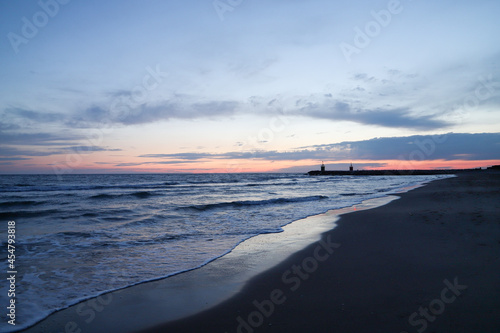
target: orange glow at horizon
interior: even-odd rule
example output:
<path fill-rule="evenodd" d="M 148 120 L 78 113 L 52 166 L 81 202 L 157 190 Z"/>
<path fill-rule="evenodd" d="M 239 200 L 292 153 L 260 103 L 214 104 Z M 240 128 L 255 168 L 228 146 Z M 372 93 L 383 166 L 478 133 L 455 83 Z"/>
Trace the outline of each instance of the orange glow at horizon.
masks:
<path fill-rule="evenodd" d="M 254 159 L 244 160 L 219 160 L 215 159 L 191 161 L 180 161 L 176 163 L 168 164 L 156 163 L 142 164 L 138 161 L 131 161 L 121 167 L 119 162 L 104 162 L 84 160 L 79 163 L 70 164 L 62 162 L 46 164 L 43 157 L 35 162 L 34 158 L 30 164 L 14 164 L 9 168 L 5 168 L 5 173 L 50 173 L 59 174 L 86 173 L 248 173 L 271 172 L 282 172 L 288 168 L 295 168 L 302 171 L 287 171 L 291 172 L 299 172 L 320 169 L 321 161 L 311 160 L 289 161 L 284 160 L 276 161 L 270 161 Z M 500 165 L 500 160 L 438 160 L 416 161 L 394 160 L 342 160 L 332 161 L 324 160 L 327 170 L 343 170 L 339 165 L 346 165 L 345 170 L 352 161 L 355 170 L 405 170 L 420 169 L 424 170 L 437 169 L 463 169 L 484 168 L 494 165 Z M 365 166 L 370 164 L 374 166 Z"/>

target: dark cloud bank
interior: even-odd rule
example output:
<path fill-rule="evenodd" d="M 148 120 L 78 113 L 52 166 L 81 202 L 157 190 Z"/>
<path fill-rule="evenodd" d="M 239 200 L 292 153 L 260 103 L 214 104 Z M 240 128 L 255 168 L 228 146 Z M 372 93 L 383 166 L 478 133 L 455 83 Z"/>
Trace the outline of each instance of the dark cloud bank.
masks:
<path fill-rule="evenodd" d="M 449 133 L 440 135 L 420 135 L 405 137 L 374 138 L 369 140 L 301 147 L 291 151 L 280 152 L 259 150 L 255 151 L 229 152 L 216 154 L 206 153 L 147 154 L 139 156 L 148 159 L 174 159 L 178 161 L 190 161 L 208 159 L 238 159 L 279 160 L 297 161 L 314 159 L 319 160 L 397 160 L 401 159 L 424 160 L 489 160 L 500 159 L 500 133 L 483 133 L 477 134 Z"/>
<path fill-rule="evenodd" d="M 76 112 L 66 114 L 58 113 L 50 113 L 19 108 L 10 108 L 3 111 L 3 119 L 0 125 L 0 130 L 18 130 L 28 125 L 35 128 L 45 124 L 58 124 L 68 129 L 91 128 L 105 126 L 127 126 L 151 123 L 176 119 L 192 120 L 197 119 L 220 119 L 250 112 L 253 103 L 225 100 L 198 101 L 194 98 L 181 96 L 153 104 L 141 103 L 127 103 L 118 98 L 106 107 L 95 105 Z M 311 97 L 296 100 L 293 106 L 286 107 L 286 112 L 281 108 L 272 107 L 273 99 L 265 106 L 256 107 L 252 112 L 257 115 L 270 116 L 277 114 L 335 121 L 347 121 L 367 125 L 372 125 L 390 128 L 403 128 L 419 130 L 434 130 L 446 128 L 452 124 L 438 119 L 434 116 L 414 114 L 410 108 L 402 107 L 366 108 L 355 107 L 350 103 L 329 98 L 322 98 Z"/>

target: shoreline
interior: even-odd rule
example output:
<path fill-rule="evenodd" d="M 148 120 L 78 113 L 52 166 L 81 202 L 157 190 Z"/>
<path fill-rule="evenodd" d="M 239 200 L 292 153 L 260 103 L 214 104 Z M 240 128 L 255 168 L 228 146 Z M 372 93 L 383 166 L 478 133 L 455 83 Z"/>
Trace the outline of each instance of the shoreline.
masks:
<path fill-rule="evenodd" d="M 322 294 L 333 286 L 328 283 L 324 290 L 318 290 L 313 280 L 318 279 L 324 283 L 321 271 L 325 270 L 330 273 L 337 268 L 345 270 L 346 261 L 339 261 L 338 255 L 345 255 L 346 243 L 334 238 L 346 233 L 342 229 L 348 229 L 348 220 L 373 219 L 377 211 L 388 211 L 390 206 L 397 205 L 404 198 L 417 192 L 448 180 L 438 180 L 426 184 L 420 188 L 398 195 L 402 198 L 381 207 L 364 211 L 356 210 L 357 214 L 343 215 L 336 223 L 332 216 L 327 217 L 330 221 L 330 227 L 322 231 L 321 240 L 308 240 L 308 247 L 289 252 L 287 260 L 268 264 L 267 268 L 262 266 L 262 255 L 253 255 L 253 261 L 241 262 L 242 257 L 233 256 L 233 260 L 220 260 L 227 257 L 231 259 L 231 253 L 190 272 L 112 292 L 59 311 L 22 332 L 95 332 L 124 331 L 153 332 L 188 332 L 225 331 L 258 332 L 262 331 L 277 332 L 299 332 L 311 326 L 301 326 L 297 319 L 317 308 L 314 304 L 302 305 L 304 298 L 297 302 L 296 295 L 303 293 L 301 297 L 314 298 L 321 297 L 313 302 L 332 309 L 334 313 L 345 315 L 349 302 L 330 305 Z M 336 321 L 326 320 L 329 316 L 322 317 L 320 310 L 314 317 L 326 319 L 319 322 L 308 323 L 318 331 L 328 330 L 326 324 L 335 326 Z M 350 290 L 353 295 L 360 295 L 348 284 L 342 285 L 337 282 L 335 289 L 341 287 L 341 291 L 346 293 Z M 238 268 L 247 265 L 254 270 L 250 275 L 242 275 Z M 123 325 L 126 318 L 132 318 L 136 325 Z M 256 310 L 256 304 L 261 307 L 262 324 Z M 348 235 L 356 240 L 357 230 L 351 230 Z M 337 332 L 349 332 L 346 327 L 338 326 Z M 367 273 L 377 272 L 374 266 L 368 263 L 370 268 Z M 185 309 L 191 310 L 194 314 L 186 318 Z M 252 239 L 268 236 L 272 238 L 279 234 L 261 235 Z M 266 301 L 273 301 L 273 312 L 269 313 L 271 308 Z M 148 307 L 149 311 L 140 310 L 141 304 Z M 295 271 L 293 267 L 301 267 L 306 270 Z M 341 244 L 338 249 L 332 244 Z M 371 326 L 371 332 L 378 326 Z M 454 277 L 446 277 L 452 282 Z M 442 186 L 433 186 L 440 190 Z M 220 284 L 222 278 L 226 283 Z M 222 293 L 227 295 L 221 298 Z"/>
<path fill-rule="evenodd" d="M 140 306 L 155 304 L 162 309 L 165 314 L 159 318 L 155 315 L 149 320 L 160 323 L 181 319 L 201 312 L 216 305 L 238 293 L 251 278 L 277 265 L 290 255 L 319 240 L 322 233 L 334 229 L 340 215 L 381 206 L 399 198 L 393 194 L 381 197 L 369 199 L 353 206 L 332 210 L 300 219 L 283 226 L 283 232 L 279 233 L 260 234 L 243 241 L 227 253 L 199 267 L 157 279 L 143 282 L 87 299 L 53 313 L 46 318 L 19 332 L 64 331 L 64 323 L 68 324 L 66 331 L 97 332 L 108 332 L 117 326 L 116 322 L 109 326 L 105 318 L 112 316 L 119 316 L 124 307 L 136 304 Z M 186 301 L 186 290 L 194 298 Z M 168 295 L 169 301 L 165 302 L 164 295 Z M 145 327 L 141 324 L 138 329 L 144 329 L 152 325 Z M 402 189 L 402 191 L 410 190 L 414 186 Z M 162 292 L 160 296 L 152 291 Z M 228 271 L 232 277 L 228 278 Z M 126 324 L 127 330 L 131 326 Z M 198 283 L 203 280 L 203 285 Z M 180 308 L 177 304 L 183 304 Z M 222 278 L 224 283 L 220 284 Z"/>
<path fill-rule="evenodd" d="M 146 306 L 152 302 L 169 314 L 160 318 L 154 316 L 149 320 L 154 323 L 162 323 L 193 315 L 212 307 L 238 293 L 251 278 L 275 266 L 294 253 L 319 240 L 324 232 L 334 229 L 340 215 L 381 206 L 399 198 L 398 195 L 428 182 L 403 188 L 393 195 L 389 194 L 381 197 L 372 198 L 351 206 L 328 211 L 296 220 L 282 227 L 283 232 L 256 235 L 241 242 L 228 252 L 198 267 L 156 279 L 142 282 L 80 301 L 63 309 L 55 311 L 37 323 L 18 332 L 59 331 L 65 331 L 63 323 L 69 323 L 67 331 L 97 332 L 110 330 L 104 318 L 118 315 L 123 308 L 138 302 Z M 210 282 L 203 287 L 190 288 L 189 293 L 197 296 L 180 308 L 171 303 L 183 303 L 182 299 L 187 295 L 175 289 L 180 288 L 185 291 L 188 285 L 192 286 L 202 279 L 207 280 L 208 274 Z M 177 301 L 164 302 L 164 297 L 151 294 L 150 289 L 158 290 Z M 222 276 L 220 272 L 232 271 L 233 277 Z M 146 328 L 141 324 L 136 329 Z M 217 293 L 207 290 L 216 289 Z M 225 283 L 219 285 L 222 278 Z M 203 299 L 203 304 L 196 300 Z M 144 298 L 142 294 L 149 295 Z M 130 325 L 124 326 L 129 329 Z"/>
<path fill-rule="evenodd" d="M 381 207 L 342 216 L 333 230 L 324 233 L 321 240 L 292 255 L 285 261 L 250 280 L 242 291 L 229 300 L 197 315 L 161 325 L 140 332 L 342 332 L 499 332 L 500 326 L 497 319 L 500 315 L 499 285 L 500 267 L 500 242 L 499 203 L 500 173 L 482 172 L 434 181 L 412 191 L 401 194 L 401 198 Z M 331 244 L 329 253 L 324 244 Z"/>

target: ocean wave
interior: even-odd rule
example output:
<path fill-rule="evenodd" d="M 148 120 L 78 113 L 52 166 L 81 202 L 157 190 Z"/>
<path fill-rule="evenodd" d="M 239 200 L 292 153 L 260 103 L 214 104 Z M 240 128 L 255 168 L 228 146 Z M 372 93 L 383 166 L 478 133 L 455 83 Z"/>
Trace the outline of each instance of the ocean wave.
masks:
<path fill-rule="evenodd" d="M 116 248 L 120 249 L 129 248 L 140 247 L 161 244 L 178 241 L 193 236 L 189 234 L 181 234 L 177 235 L 171 234 L 167 234 L 156 237 L 130 240 L 114 239 L 99 239 L 95 241 L 90 244 L 81 244 L 84 246 L 95 248 Z"/>
<path fill-rule="evenodd" d="M 188 238 L 189 237 L 194 235 L 190 234 L 182 234 L 174 235 L 170 234 L 167 234 L 154 238 L 155 243 L 156 242 L 163 243 L 161 242 L 176 240 Z"/>
<path fill-rule="evenodd" d="M 174 182 L 163 182 L 159 183 L 130 184 L 110 185 L 46 185 L 42 186 L 28 185 L 16 185 L 4 187 L 2 188 L 2 192 L 46 192 L 69 191 L 103 190 L 114 189 L 156 189 L 163 188 L 170 185 L 177 185 L 180 183 Z"/>
<path fill-rule="evenodd" d="M 92 199 L 111 199 L 113 198 L 122 196 L 123 195 L 119 195 L 103 194 L 97 194 L 99 195 L 94 195 L 89 198 Z"/>
<path fill-rule="evenodd" d="M 45 203 L 45 202 L 36 201 L 30 200 L 26 200 L 24 201 L 14 201 L 0 202 L 0 207 L 9 207 L 28 206 L 39 205 Z"/>
<path fill-rule="evenodd" d="M 279 227 L 281 228 L 273 228 L 261 229 L 255 230 L 255 233 L 258 234 L 265 234 L 280 233 L 284 231 L 283 228 Z"/>
<path fill-rule="evenodd" d="M 251 183 L 243 185 L 243 186 L 250 187 L 255 187 L 257 186 L 262 187 L 277 186 L 281 187 L 286 186 L 293 186 L 297 185 L 297 182 L 293 181 L 286 181 L 288 182 L 278 183 Z"/>
<path fill-rule="evenodd" d="M 103 193 L 91 196 L 90 195 L 90 199 L 111 199 L 129 196 L 133 196 L 141 199 L 145 199 L 155 195 L 157 195 L 157 193 L 146 191 L 137 191 L 139 192 L 127 193 L 115 194 L 111 194 Z"/>
<path fill-rule="evenodd" d="M 339 193 L 340 196 L 360 196 L 371 195 L 374 193 L 368 193 L 370 192 L 365 193 L 361 193 L 362 192 L 358 193 Z"/>
<path fill-rule="evenodd" d="M 82 217 L 97 217 L 101 215 L 97 213 L 89 212 L 91 213 L 86 213 L 82 214 Z"/>
<path fill-rule="evenodd" d="M 121 228 L 126 227 L 131 227 L 147 225 L 153 225 L 157 223 L 158 223 L 159 220 L 156 218 L 146 218 L 144 219 L 140 219 L 125 223 L 120 226 Z"/>
<path fill-rule="evenodd" d="M 243 186 L 254 186 L 253 184 L 260 186 L 284 186 L 296 184 L 296 179 L 282 179 L 277 182 L 267 183 L 268 180 L 274 181 L 276 179 L 255 179 L 250 180 L 234 179 L 212 179 L 204 180 L 190 179 L 187 176 L 186 179 L 172 181 L 168 181 L 128 184 L 100 184 L 90 185 L 86 184 L 70 185 L 53 184 L 49 185 L 23 184 L 6 185 L 1 187 L 2 191 L 6 193 L 18 192 L 71 192 L 95 190 L 102 190 L 153 189 L 164 189 L 174 185 L 176 188 L 184 186 L 188 187 L 221 185 L 236 185 L 239 183 Z M 245 184 L 248 182 L 252 184 Z"/>
<path fill-rule="evenodd" d="M 37 217 L 46 216 L 48 215 L 60 213 L 60 211 L 56 209 L 49 209 L 49 210 L 27 211 L 23 212 L 17 211 L 4 212 L 0 212 L 0 219 L 7 219 L 11 220 L 17 218 L 26 218 Z"/>
<path fill-rule="evenodd" d="M 232 179 L 234 180 L 225 180 L 227 181 L 221 180 L 216 180 L 198 181 L 186 181 L 187 184 L 232 184 L 241 182 L 237 179 Z"/>
<path fill-rule="evenodd" d="M 240 207 L 251 206 L 266 205 L 279 204 L 294 203 L 311 201 L 324 200 L 330 197 L 322 195 L 318 195 L 316 196 L 311 196 L 291 198 L 279 198 L 263 200 L 253 200 L 237 201 L 216 203 L 212 204 L 200 205 L 194 205 L 186 207 L 181 207 L 181 209 L 193 209 L 197 210 L 202 211 L 219 208 L 230 207 Z"/>
<path fill-rule="evenodd" d="M 67 231 L 65 232 L 60 232 L 55 235 L 58 236 L 74 238 L 90 238 L 95 236 L 96 235 L 90 232 L 79 232 L 71 231 Z"/>
<path fill-rule="evenodd" d="M 266 228 L 246 229 L 238 231 L 229 231 L 223 232 L 219 234 L 215 233 L 214 235 L 218 236 L 222 235 L 227 236 L 240 236 L 244 237 L 241 239 L 245 239 L 251 236 L 265 234 L 280 233 L 284 231 L 282 227 L 278 227 L 274 228 Z"/>
<path fill-rule="evenodd" d="M 154 194 L 150 192 L 146 191 L 138 191 L 140 192 L 136 192 L 129 194 L 138 198 L 147 198 L 153 196 Z"/>

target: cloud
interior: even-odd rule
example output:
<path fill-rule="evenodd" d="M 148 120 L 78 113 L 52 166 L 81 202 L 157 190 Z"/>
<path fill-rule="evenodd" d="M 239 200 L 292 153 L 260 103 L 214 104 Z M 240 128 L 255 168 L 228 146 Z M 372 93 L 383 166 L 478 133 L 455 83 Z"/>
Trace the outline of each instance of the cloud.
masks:
<path fill-rule="evenodd" d="M 19 125 L 10 123 L 0 122 L 0 131 L 11 130 L 16 130 L 22 128 Z"/>
<path fill-rule="evenodd" d="M 40 156 L 48 156 L 53 154 L 45 151 L 34 150 L 28 149 L 19 149 L 11 147 L 7 147 L 3 146 L 5 147 L 0 147 L 0 156 L 6 157 L 6 158 L 14 156 L 29 156 L 33 157 Z"/>
<path fill-rule="evenodd" d="M 353 142 L 347 142 L 307 147 L 302 147 L 308 150 L 313 150 L 322 152 L 330 158 L 334 158 L 343 159 L 347 158 L 373 160 L 384 160 L 399 159 L 407 157 L 414 156 L 424 160 L 435 160 L 439 159 L 450 160 L 488 160 L 500 158 L 500 133 L 485 133 L 477 134 L 450 133 L 441 135 L 434 135 L 400 137 L 378 138 L 363 141 Z"/>
<path fill-rule="evenodd" d="M 351 74 L 337 92 L 320 92 L 304 97 L 277 93 L 269 96 L 250 96 L 245 99 L 219 99 L 192 94 L 174 94 L 162 100 L 156 100 L 135 94 L 132 90 L 117 89 L 106 94 L 107 102 L 93 102 L 82 109 L 71 109 L 66 113 L 44 112 L 22 108 L 8 108 L 3 111 L 0 130 L 17 130 L 28 125 L 40 127 L 44 124 L 60 124 L 68 128 L 91 128 L 106 125 L 110 127 L 117 127 L 151 123 L 176 119 L 214 119 L 249 113 L 270 116 L 286 111 L 287 115 L 334 121 L 348 121 L 365 125 L 428 131 L 447 128 L 453 124 L 453 115 L 478 89 L 485 97 L 491 89 L 491 96 L 484 100 L 479 101 L 481 106 L 500 106 L 499 84 L 497 78 L 498 70 L 492 73 L 482 70 L 467 71 L 467 65 L 461 64 L 424 75 L 407 72 L 399 69 L 386 69 L 384 73 L 363 72 Z M 450 81 L 455 83 L 449 86 Z"/>
<path fill-rule="evenodd" d="M 10 133 L 0 132 L 0 142 L 5 145 L 35 145 L 33 146 L 42 145 L 46 146 L 55 145 L 59 145 L 68 144 L 68 142 L 71 142 L 84 139 L 86 137 L 75 134 L 62 134 L 40 133 Z"/>
<path fill-rule="evenodd" d="M 187 102 L 182 102 L 180 97 L 169 100 L 152 104 L 145 103 L 139 104 L 132 99 L 128 98 L 118 98 L 110 104 L 109 108 L 105 108 L 98 106 L 92 106 L 86 109 L 78 115 L 70 117 L 66 123 L 70 126 L 75 127 L 91 127 L 100 124 L 133 125 L 151 123 L 159 121 L 164 121 L 172 119 L 193 119 L 212 118 L 234 115 L 241 104 L 235 101 L 223 101 Z"/>
<path fill-rule="evenodd" d="M 78 146 L 73 146 L 61 147 L 53 148 L 49 148 L 42 150 L 38 150 L 22 148 L 21 149 L 13 147 L 5 147 L 7 146 L 0 147 L 0 156 L 6 157 L 10 160 L 22 160 L 27 158 L 12 158 L 12 156 L 29 156 L 33 157 L 40 156 L 46 156 L 77 153 L 82 154 L 95 152 L 112 151 L 121 151 L 121 149 L 111 149 L 107 147 L 89 146 Z"/>
<path fill-rule="evenodd" d="M 405 160 L 411 159 L 428 160 L 489 160 L 500 159 L 500 133 L 465 134 L 459 133 L 447 133 L 449 134 L 436 135 L 378 138 L 366 140 L 302 147 L 289 151 L 267 151 L 263 150 L 217 153 L 185 153 L 163 154 L 150 154 L 138 156 L 144 158 L 175 159 L 175 164 L 180 161 L 191 162 L 203 159 L 241 160 L 250 159 L 273 161 L 330 160 Z"/>
<path fill-rule="evenodd" d="M 134 162 L 126 163 L 126 162 L 115 164 L 115 166 L 120 167 L 138 166 L 145 165 L 160 164 L 164 165 L 179 164 L 198 163 L 200 163 L 195 161 L 177 160 L 173 160 L 169 161 L 161 161 L 141 162 Z"/>
<path fill-rule="evenodd" d="M 30 160 L 30 158 L 14 157 L 0 157 L 0 161 L 11 161 L 26 160 Z"/>
<path fill-rule="evenodd" d="M 49 113 L 24 109 L 20 108 L 9 108 L 4 111 L 6 117 L 24 118 L 22 120 L 28 120 L 35 123 L 50 123 L 59 122 L 65 116 L 57 113 Z"/>
<path fill-rule="evenodd" d="M 371 76 L 370 76 L 366 73 L 358 73 L 353 76 L 353 79 L 357 81 L 369 82 L 373 82 L 377 81 L 375 77 Z"/>
<path fill-rule="evenodd" d="M 199 97 L 183 95 L 176 95 L 168 100 L 152 103 L 146 103 L 136 98 L 130 93 L 126 91 L 117 91 L 114 98 L 106 105 L 92 105 L 82 110 L 74 110 L 65 114 L 44 112 L 19 108 L 11 108 L 5 109 L 1 112 L 2 120 L 0 124 L 0 130 L 17 130 L 30 127 L 39 128 L 45 124 L 60 124 L 68 128 L 90 128 L 103 125 L 114 126 L 124 126 L 151 123 L 173 119 L 205 119 L 231 116 L 237 113 L 242 103 L 230 100 L 204 100 Z"/>
<path fill-rule="evenodd" d="M 316 153 L 318 152 L 305 150 L 301 151 L 282 152 L 274 151 L 257 150 L 255 151 L 250 151 L 230 152 L 214 154 L 210 153 L 185 153 L 163 154 L 151 154 L 138 156 L 144 158 L 158 158 L 169 159 L 173 158 L 185 161 L 195 161 L 205 159 L 249 159 L 272 160 L 292 160 L 315 159 L 321 157 Z"/>
<path fill-rule="evenodd" d="M 19 133 L 19 131 L 28 131 L 32 129 L 38 129 L 45 125 L 51 125 L 61 123 L 63 122 L 66 116 L 63 114 L 24 109 L 25 108 L 16 108 L 10 107 L 0 111 L 0 117 L 2 120 L 0 123 L 0 142 L 5 143 L 4 139 L 11 139 L 5 132 L 12 133 Z M 46 141 L 42 136 L 40 139 Z M 34 142 L 40 141 L 38 140 Z"/>
<path fill-rule="evenodd" d="M 80 152 L 78 153 L 93 152 L 114 151 L 122 151 L 122 149 L 111 149 L 106 147 L 92 146 L 71 146 L 69 147 L 60 148 L 57 150 L 61 153 Z"/>
<path fill-rule="evenodd" d="M 138 157 L 149 158 L 178 158 L 182 160 L 197 160 L 207 158 L 212 158 L 220 155 L 216 155 L 208 153 L 176 153 L 174 154 L 149 154 L 141 155 Z"/>
<path fill-rule="evenodd" d="M 353 109 L 350 104 L 344 102 L 338 101 L 325 100 L 325 101 L 318 103 L 303 101 L 298 101 L 298 104 L 304 104 L 296 114 L 315 118 L 333 120 L 350 121 L 367 125 L 375 125 L 394 128 L 405 128 L 423 130 L 434 130 L 449 127 L 449 123 L 436 119 L 432 116 L 420 116 L 412 115 L 409 108 L 385 108 L 363 109 L 359 108 Z"/>

